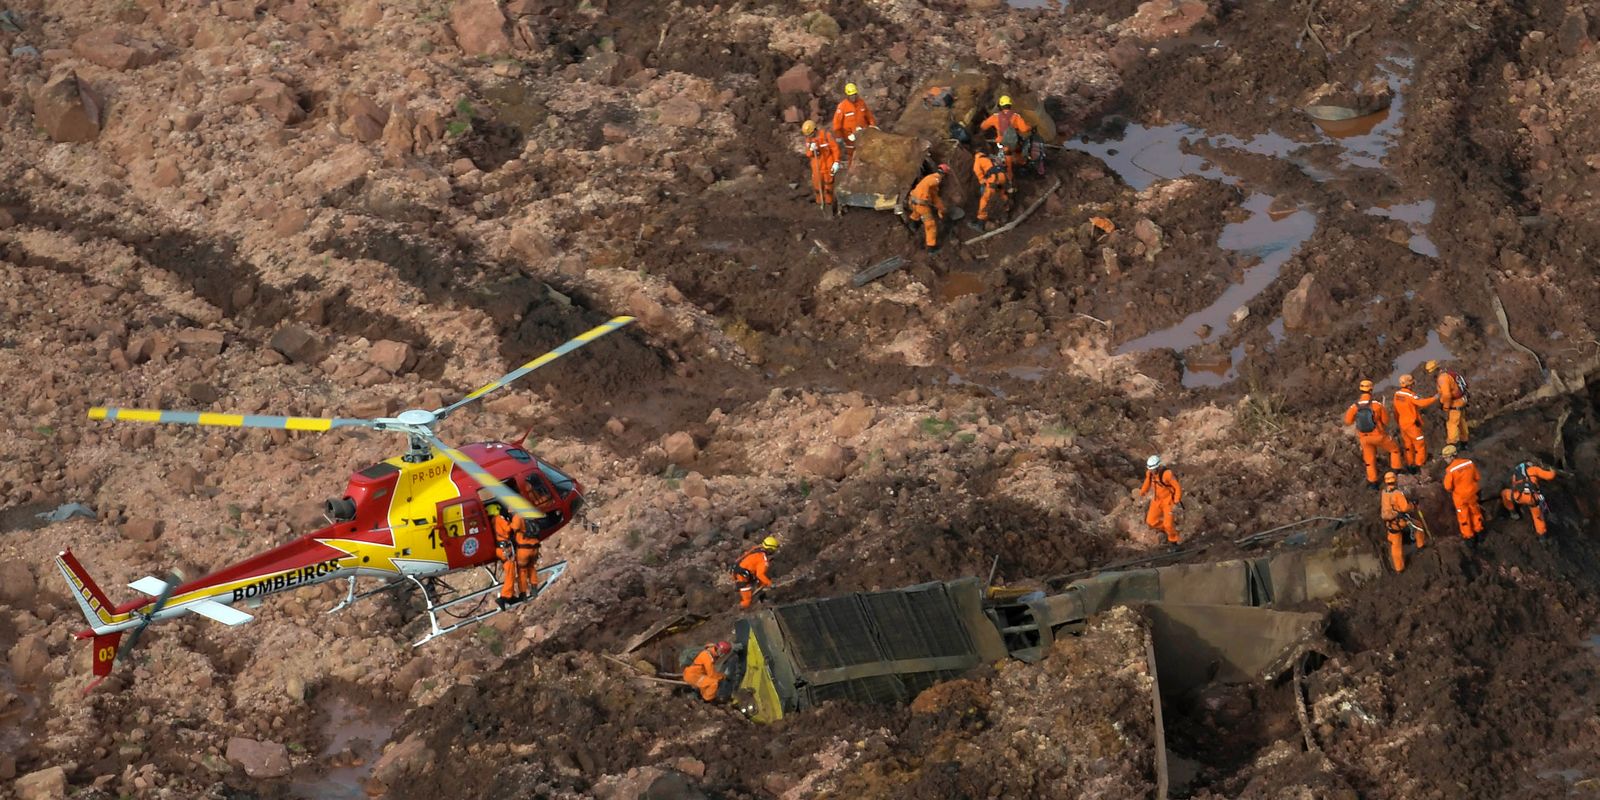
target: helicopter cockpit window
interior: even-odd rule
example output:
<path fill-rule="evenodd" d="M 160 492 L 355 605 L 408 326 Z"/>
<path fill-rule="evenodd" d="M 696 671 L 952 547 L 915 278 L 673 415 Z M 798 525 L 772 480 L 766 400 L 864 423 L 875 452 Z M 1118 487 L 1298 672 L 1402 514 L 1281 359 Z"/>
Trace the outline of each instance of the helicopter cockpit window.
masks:
<path fill-rule="evenodd" d="M 518 462 L 525 463 L 532 461 L 532 455 L 525 450 L 518 448 L 509 448 L 505 453 Z"/>
<path fill-rule="evenodd" d="M 565 495 L 575 490 L 575 484 L 572 479 L 540 462 L 539 466 L 541 471 L 560 494 Z"/>
<path fill-rule="evenodd" d="M 536 476 L 529 475 L 526 479 L 526 484 L 529 490 L 523 494 L 537 505 L 545 503 L 551 500 L 548 490 Z"/>

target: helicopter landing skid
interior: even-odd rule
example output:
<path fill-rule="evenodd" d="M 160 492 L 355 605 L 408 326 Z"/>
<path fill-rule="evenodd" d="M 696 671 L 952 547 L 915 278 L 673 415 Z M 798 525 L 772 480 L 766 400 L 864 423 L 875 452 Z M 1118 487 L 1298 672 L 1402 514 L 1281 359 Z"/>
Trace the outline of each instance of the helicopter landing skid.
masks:
<path fill-rule="evenodd" d="M 435 638 L 488 619 L 502 612 L 500 608 L 494 607 L 482 613 L 466 617 L 441 628 L 438 615 L 457 605 L 480 600 L 500 591 L 501 587 L 499 583 L 441 602 L 435 602 L 435 592 L 422 582 L 409 575 L 399 581 L 409 580 L 419 588 L 427 604 L 426 612 L 430 625 L 430 632 L 414 643 L 414 647 L 420 646 Z M 539 581 L 538 589 L 525 601 L 506 607 L 506 611 L 513 610 L 535 599 L 564 574 L 568 562 L 562 561 L 542 568 L 538 571 Z"/>

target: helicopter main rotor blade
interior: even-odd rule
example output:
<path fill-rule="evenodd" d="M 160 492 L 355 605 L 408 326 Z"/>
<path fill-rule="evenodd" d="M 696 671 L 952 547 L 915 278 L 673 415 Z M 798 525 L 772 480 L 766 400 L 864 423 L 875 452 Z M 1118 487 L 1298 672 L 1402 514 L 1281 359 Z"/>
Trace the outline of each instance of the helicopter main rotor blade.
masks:
<path fill-rule="evenodd" d="M 153 409 L 133 409 L 94 407 L 87 412 L 90 419 L 205 426 L 266 428 L 299 431 L 324 431 L 344 427 L 362 427 L 382 429 L 383 425 L 377 421 L 362 419 L 272 416 L 260 415 L 165 410 Z"/>
<path fill-rule="evenodd" d="M 618 316 L 581 334 L 556 348 L 530 361 L 498 379 L 475 390 L 459 400 L 434 412 L 436 418 L 441 419 L 465 405 L 507 385 L 562 356 L 632 323 L 635 318 L 630 316 Z"/>
<path fill-rule="evenodd" d="M 457 465 L 484 489 L 492 494 L 514 513 L 530 521 L 539 519 L 545 516 L 524 497 L 507 487 L 479 464 L 460 451 L 452 447 L 430 434 L 415 433 Z"/>

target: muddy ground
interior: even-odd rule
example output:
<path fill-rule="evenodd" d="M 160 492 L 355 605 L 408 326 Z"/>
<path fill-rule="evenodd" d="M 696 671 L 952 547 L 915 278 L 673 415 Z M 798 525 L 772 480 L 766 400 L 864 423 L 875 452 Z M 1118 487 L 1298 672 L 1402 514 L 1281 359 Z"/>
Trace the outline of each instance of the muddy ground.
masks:
<path fill-rule="evenodd" d="M 1486 495 L 1525 456 L 1558 466 L 1553 544 L 1536 544 L 1526 523 L 1494 518 L 1476 554 L 1452 536 L 1437 463 L 1409 481 L 1440 537 L 1406 573 L 1356 588 L 1330 605 L 1330 653 L 1307 678 L 1309 744 L 1281 685 L 1172 705 L 1171 734 L 1206 756 L 1190 792 L 1197 797 L 1565 797 L 1600 787 L 1597 510 L 1595 271 L 1600 18 L 1559 0 L 1264 4 L 1105 0 L 1053 5 L 876 0 L 865 3 L 431 2 L 21 3 L 0 31 L 1 396 L 10 423 L 0 437 L 0 793 L 49 792 L 56 777 L 78 797 L 186 797 L 495 796 L 876 797 L 1144 796 L 1154 791 L 1132 620 L 1106 619 L 1038 665 L 1000 664 L 896 709 L 831 706 L 766 728 L 647 683 L 601 657 L 662 615 L 688 610 L 711 619 L 679 642 L 716 637 L 734 619 L 724 565 L 760 535 L 780 536 L 780 601 L 987 573 L 1021 586 L 1158 549 L 1134 492 L 1146 454 L 1166 454 L 1190 494 L 1178 520 L 1195 561 L 1234 555 L 1237 537 L 1313 515 L 1357 516 L 1340 541 L 1377 548 L 1381 537 L 1355 445 L 1336 422 L 1363 376 L 1385 384 L 1437 357 L 1467 373 Z M 377 435 L 194 431 L 88 423 L 90 404 L 361 416 L 442 404 L 617 312 L 640 324 L 550 367 L 440 431 L 455 442 L 520 435 L 591 488 L 593 533 L 573 526 L 545 550 L 573 566 L 539 606 L 415 651 L 414 600 L 382 601 L 329 618 L 333 587 L 274 598 L 242 629 L 189 620 L 151 629 L 140 658 L 86 698 L 88 654 L 50 555 L 70 545 L 115 600 L 141 575 L 217 568 L 308 531 L 349 474 L 401 446 Z M 1064 136 L 1043 177 L 1021 180 L 1021 203 L 1062 184 L 1020 228 L 980 244 L 923 255 L 893 216 L 857 210 L 827 221 L 810 205 L 789 108 L 828 110 L 847 79 L 890 121 L 923 77 L 959 63 L 1042 93 Z M 1386 110 L 1328 130 L 1300 111 L 1307 104 L 1359 105 L 1373 79 L 1395 93 Z M 71 69 L 103 115 L 87 137 L 44 86 Z M 895 254 L 907 267 L 860 289 L 848 274 Z M 45 526 L 32 514 L 77 500 L 98 515 Z M 277 749 L 273 766 L 228 755 L 236 737 Z M 382 340 L 411 347 L 403 365 L 375 357 Z M 310 334 L 309 347 L 273 346 L 288 327 Z"/>

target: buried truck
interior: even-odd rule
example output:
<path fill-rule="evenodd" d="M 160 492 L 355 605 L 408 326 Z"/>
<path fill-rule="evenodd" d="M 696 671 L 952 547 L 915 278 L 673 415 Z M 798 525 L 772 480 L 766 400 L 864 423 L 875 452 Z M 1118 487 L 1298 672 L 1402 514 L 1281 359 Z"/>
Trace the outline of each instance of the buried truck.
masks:
<path fill-rule="evenodd" d="M 1207 692 L 1274 682 L 1293 671 L 1298 703 L 1301 668 L 1309 654 L 1324 655 L 1325 612 L 1280 610 L 1326 599 L 1380 574 L 1381 562 L 1372 552 L 1327 548 L 1211 563 L 1104 572 L 1070 583 L 1058 594 L 987 590 L 977 578 L 928 583 L 896 590 L 858 593 L 767 608 L 734 624 L 732 653 L 723 660 L 719 700 L 735 702 L 754 722 L 769 723 L 834 700 L 874 703 L 909 703 L 927 689 L 983 665 L 1014 659 L 1031 663 L 1045 659 L 1058 639 L 1083 632 L 1093 618 L 1123 606 L 1141 612 L 1145 649 L 1128 657 L 1151 676 L 1154 779 L 1162 797 L 1186 783 L 1195 762 L 1168 743 L 1161 709 L 1186 709 Z"/>

